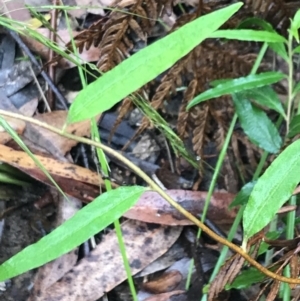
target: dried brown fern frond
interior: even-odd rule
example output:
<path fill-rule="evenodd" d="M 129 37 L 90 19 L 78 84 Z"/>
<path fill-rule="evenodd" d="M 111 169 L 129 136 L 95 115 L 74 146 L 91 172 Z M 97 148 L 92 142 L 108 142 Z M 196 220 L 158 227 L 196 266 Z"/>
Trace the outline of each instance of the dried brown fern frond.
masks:
<path fill-rule="evenodd" d="M 196 91 L 198 83 L 197 79 L 193 79 L 189 84 L 183 95 L 183 100 L 179 110 L 177 122 L 177 131 L 180 138 L 185 139 L 189 137 L 189 133 L 187 129 L 188 123 L 189 112 L 185 109 L 187 105 L 195 96 Z"/>
<path fill-rule="evenodd" d="M 245 262 L 245 259 L 238 254 L 236 254 L 229 260 L 223 265 L 220 271 L 211 284 L 210 284 L 208 296 L 208 301 L 213 301 L 215 297 L 216 297 L 222 292 L 224 288 L 227 283 L 231 283 L 239 273 L 242 267 Z"/>
<path fill-rule="evenodd" d="M 78 49 L 79 53 L 82 53 L 83 49 L 89 50 L 92 45 L 96 47 L 97 47 L 102 37 L 103 33 L 101 29 L 107 20 L 107 17 L 103 17 L 98 21 L 91 25 L 89 28 L 82 31 L 74 38 L 74 43 L 76 48 Z M 71 52 L 73 48 L 72 42 L 68 42 L 70 43 L 66 44 L 66 48 Z"/>
<path fill-rule="evenodd" d="M 290 24 L 290 20 L 294 15 L 296 11 L 300 8 L 300 3 L 294 2 L 292 7 L 289 2 L 285 0 L 246 0 L 243 10 L 249 14 L 263 19 L 272 24 L 275 29 L 279 30 L 282 34 L 287 34 L 287 29 Z"/>
<path fill-rule="evenodd" d="M 97 63 L 97 67 L 104 72 L 113 68 L 130 55 L 131 52 L 141 47 L 138 44 L 142 43 L 143 47 L 147 45 L 147 39 L 149 34 L 152 30 L 159 16 L 159 6 L 157 1 L 151 0 L 147 1 L 137 0 L 133 5 L 122 7 L 118 7 L 118 10 L 114 10 L 110 13 L 108 21 L 104 25 L 102 29 L 103 33 L 102 39 L 98 46 L 102 51 L 101 57 Z"/>

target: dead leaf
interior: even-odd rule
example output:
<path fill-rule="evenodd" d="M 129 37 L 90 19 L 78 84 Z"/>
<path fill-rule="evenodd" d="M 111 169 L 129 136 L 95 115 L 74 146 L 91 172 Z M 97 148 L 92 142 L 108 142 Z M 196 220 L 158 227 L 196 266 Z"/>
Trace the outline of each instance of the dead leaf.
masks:
<path fill-rule="evenodd" d="M 92 251 L 88 257 L 84 258 L 68 273 L 58 282 L 45 291 L 41 291 L 36 296 L 32 296 L 26 301 L 51 301 L 55 300 L 66 301 L 94 301 L 101 297 L 105 292 L 108 292 L 126 279 L 126 273 L 123 266 L 123 262 L 115 232 L 113 231 L 106 235 L 99 245 Z M 144 223 L 135 221 L 128 221 L 122 224 L 122 229 L 123 237 L 126 247 L 127 257 L 130 263 L 131 271 L 133 275 L 137 273 L 157 258 L 166 252 L 177 239 L 182 231 L 182 227 L 170 227 Z"/>
<path fill-rule="evenodd" d="M 22 134 L 25 128 L 26 124 L 25 122 L 19 119 L 12 118 L 3 116 L 3 117 L 14 130 L 20 135 Z M 11 140 L 11 136 L 0 126 L 0 144 L 5 144 L 9 141 Z"/>
<path fill-rule="evenodd" d="M 24 136 L 30 140 L 35 144 L 43 148 L 49 152 L 56 157 L 60 158 L 60 157 L 65 155 L 70 149 L 78 143 L 76 140 L 70 139 L 64 137 L 46 129 L 33 124 L 32 124 L 26 128 Z M 54 127 L 62 129 L 67 119 L 68 111 L 54 111 L 49 113 L 39 114 L 33 117 L 36 119 Z M 65 130 L 66 133 L 70 133 L 79 137 L 86 136 L 90 136 L 90 120 L 86 120 L 74 124 L 68 125 Z M 99 115 L 96 119 L 98 120 L 100 117 Z"/>
<path fill-rule="evenodd" d="M 99 186 L 104 184 L 103 179 L 98 174 L 87 169 L 70 163 L 62 162 L 46 157 L 35 155 L 35 156 L 48 171 L 54 179 L 65 192 L 66 193 L 76 197 L 86 202 L 90 202 L 95 196 L 99 195 Z M 4 145 L 0 145 L 0 160 L 21 170 L 36 179 L 46 184 L 53 186 L 51 182 L 43 172 L 37 167 L 32 159 L 24 151 L 17 151 Z M 116 183 L 112 183 L 113 188 L 117 187 Z"/>
<path fill-rule="evenodd" d="M 152 191 L 143 193 L 137 204 L 124 214 L 125 217 L 150 223 L 155 223 L 169 225 L 190 225 L 193 223 L 187 219 L 175 209 L 157 193 Z M 215 192 L 211 199 L 207 217 L 218 225 L 228 224 L 232 224 L 237 212 L 237 209 L 229 210 L 228 207 L 235 195 L 225 192 Z M 173 190 L 167 190 L 167 193 L 184 208 L 194 215 L 202 214 L 202 212 L 207 192 L 199 191 Z"/>
<path fill-rule="evenodd" d="M 173 271 L 166 272 L 164 273 L 159 277 L 154 280 L 149 281 L 145 283 L 143 283 L 143 286 L 144 290 L 148 291 L 151 293 L 157 294 L 164 293 L 172 291 L 176 288 L 177 288 L 183 277 L 182 276 L 180 272 L 175 270 L 171 270 Z"/>
<path fill-rule="evenodd" d="M 17 21 L 26 21 L 30 19 L 31 17 L 29 11 L 25 6 L 25 4 L 24 0 L 18 0 L 10 1 L 0 0 L 0 6 L 3 11 L 2 12 L 10 18 Z"/>

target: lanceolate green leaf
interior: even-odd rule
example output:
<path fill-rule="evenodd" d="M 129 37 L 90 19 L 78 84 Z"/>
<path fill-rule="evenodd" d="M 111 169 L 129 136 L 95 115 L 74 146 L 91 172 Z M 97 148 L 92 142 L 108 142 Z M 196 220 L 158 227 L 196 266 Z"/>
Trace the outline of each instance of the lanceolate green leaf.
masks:
<path fill-rule="evenodd" d="M 245 29 L 237 29 L 235 30 L 232 29 L 228 30 L 218 30 L 214 32 L 209 36 L 212 38 L 219 38 L 234 39 L 238 40 L 247 41 L 266 42 L 269 43 L 286 42 L 286 39 L 278 34 L 274 32 Z"/>
<path fill-rule="evenodd" d="M 282 140 L 275 126 L 264 112 L 260 109 L 252 105 L 250 101 L 245 98 L 240 94 L 233 94 L 232 98 L 242 127 L 247 135 L 251 141 L 263 149 L 271 153 L 277 153 L 282 145 Z"/>
<path fill-rule="evenodd" d="M 189 109 L 199 103 L 207 100 L 213 98 L 219 97 L 226 94 L 230 94 L 239 92 L 260 87 L 278 82 L 286 76 L 282 73 L 276 72 L 264 72 L 266 73 L 257 74 L 230 80 L 226 80 L 225 82 L 220 84 L 214 88 L 208 90 L 201 94 L 196 97 L 188 104 L 187 109 Z"/>
<path fill-rule="evenodd" d="M 247 240 L 267 225 L 274 217 L 277 212 L 281 207 L 292 195 L 295 188 L 300 181 L 300 140 L 297 140 L 286 148 L 273 162 L 265 172 L 258 180 L 256 185 L 255 185 L 245 209 L 243 217 L 243 224 L 245 240 Z"/>
<path fill-rule="evenodd" d="M 188 53 L 202 41 L 208 37 L 212 32 L 216 30 L 226 21 L 243 5 L 240 2 L 206 15 L 195 20 L 186 25 L 169 35 L 138 52 L 126 60 L 81 91 L 70 108 L 68 119 L 68 123 L 79 121 L 93 117 L 100 113 L 109 109 L 122 99 L 142 86 L 157 76 L 170 67 L 181 58 Z"/>
<path fill-rule="evenodd" d="M 36 243 L 29 246 L 5 262 L 0 267 L 0 282 L 42 265 L 68 252 L 88 239 L 93 235 L 102 230 L 121 216 L 138 200 L 140 196 L 146 189 L 145 187 L 136 186 L 132 187 L 123 187 L 104 193 L 82 209 L 77 214 L 62 225 Z"/>
<path fill-rule="evenodd" d="M 290 123 L 290 124 L 289 130 L 288 137 L 291 138 L 300 133 L 300 115 L 296 115 L 296 117 L 295 115 Z"/>
<path fill-rule="evenodd" d="M 299 35 L 298 30 L 300 27 L 300 10 L 298 10 L 295 15 L 292 21 L 290 31 L 298 43 L 299 43 Z"/>

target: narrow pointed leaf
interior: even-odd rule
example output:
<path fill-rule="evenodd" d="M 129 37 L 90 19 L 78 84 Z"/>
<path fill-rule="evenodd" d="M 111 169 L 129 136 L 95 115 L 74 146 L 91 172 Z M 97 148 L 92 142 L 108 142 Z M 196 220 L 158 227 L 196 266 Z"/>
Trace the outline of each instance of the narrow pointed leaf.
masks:
<path fill-rule="evenodd" d="M 133 187 L 123 187 L 104 193 L 82 209 L 74 216 L 52 232 L 34 244 L 27 247 L 17 254 L 5 262 L 0 267 L 0 282 L 25 272 L 26 271 L 40 266 L 70 251 L 109 225 L 125 213 L 138 200 L 140 196 L 146 189 L 145 187 L 135 186 Z"/>
<path fill-rule="evenodd" d="M 265 172 L 258 180 L 256 185 L 255 185 L 245 209 L 243 217 L 243 224 L 245 240 L 249 239 L 251 237 L 266 226 L 274 217 L 277 212 L 282 206 L 292 195 L 295 188 L 300 181 L 300 140 L 297 140 L 287 147 L 273 162 Z"/>
<path fill-rule="evenodd" d="M 235 79 L 227 80 L 214 88 L 208 90 L 201 94 L 196 97 L 188 104 L 187 109 L 189 109 L 199 103 L 207 100 L 213 98 L 219 97 L 223 95 L 236 93 L 250 89 L 258 88 L 267 85 L 275 83 L 279 81 L 285 77 L 284 73 L 275 72 L 266 72 L 259 74 L 251 75 Z"/>
<path fill-rule="evenodd" d="M 290 123 L 289 131 L 288 136 L 288 138 L 293 138 L 295 135 L 300 134 L 300 115 L 296 115 L 296 117 L 295 115 Z"/>
<path fill-rule="evenodd" d="M 93 117 L 100 113 L 109 109 L 125 97 L 156 77 L 171 66 L 209 36 L 212 32 L 216 30 L 225 22 L 243 5 L 239 2 L 201 17 L 185 25 L 171 34 L 138 52 L 124 61 L 116 67 L 102 76 L 97 80 L 81 91 L 70 108 L 68 119 L 68 123 L 79 121 Z"/>
<path fill-rule="evenodd" d="M 263 149 L 271 153 L 277 153 L 281 146 L 282 140 L 275 126 L 268 117 L 265 112 L 258 108 L 252 105 L 250 101 L 245 98 L 240 94 L 233 94 L 232 98 L 233 98 L 235 108 L 239 118 L 239 120 L 243 129 L 251 141 Z"/>
<path fill-rule="evenodd" d="M 229 30 L 218 30 L 214 32 L 209 36 L 212 38 L 220 38 L 233 39 L 245 41 L 267 42 L 269 43 L 286 42 L 286 39 L 275 32 L 263 31 L 248 29 L 237 29 L 235 30 L 231 29 Z"/>
<path fill-rule="evenodd" d="M 263 281 L 266 277 L 265 275 L 255 268 L 250 267 L 248 270 L 244 270 L 241 274 L 236 277 L 234 281 L 230 284 L 227 284 L 225 287 L 226 290 L 235 289 L 241 290 L 249 287 L 256 283 Z"/>
<path fill-rule="evenodd" d="M 264 20 L 263 20 L 259 18 L 253 17 L 247 19 L 243 21 L 239 24 L 238 29 L 242 28 L 253 27 L 253 25 L 256 25 L 269 32 L 276 33 L 277 35 L 277 32 L 273 29 L 272 25 Z M 279 42 L 275 43 L 268 43 L 269 47 L 279 55 L 285 60 L 288 62 L 288 57 L 285 45 L 286 45 L 285 42 Z"/>
<path fill-rule="evenodd" d="M 290 31 L 298 43 L 299 43 L 299 35 L 298 30 L 300 27 L 300 10 L 298 10 L 295 15 L 292 21 Z"/>

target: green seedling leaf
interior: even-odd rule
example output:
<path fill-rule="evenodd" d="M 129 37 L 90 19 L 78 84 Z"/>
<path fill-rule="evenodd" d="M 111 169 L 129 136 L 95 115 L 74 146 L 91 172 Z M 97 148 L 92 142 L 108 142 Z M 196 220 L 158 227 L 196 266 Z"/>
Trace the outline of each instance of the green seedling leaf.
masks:
<path fill-rule="evenodd" d="M 245 209 L 243 217 L 243 224 L 245 241 L 262 229 L 272 220 L 277 212 L 282 206 L 292 195 L 295 188 L 300 181 L 300 140 L 297 140 L 287 147 L 273 162 L 265 172 L 258 180 L 256 185 L 255 185 Z"/>
<path fill-rule="evenodd" d="M 235 79 L 227 80 L 223 83 L 220 84 L 214 88 L 208 90 L 201 94 L 196 97 L 188 104 L 187 109 L 189 109 L 199 103 L 207 100 L 213 98 L 219 97 L 223 95 L 236 93 L 251 89 L 257 88 L 271 84 L 275 83 L 283 79 L 286 76 L 282 73 L 276 72 L 266 72 L 259 74 L 251 75 Z"/>
<path fill-rule="evenodd" d="M 248 270 L 244 271 L 239 275 L 236 277 L 232 284 L 227 284 L 225 287 L 226 290 L 234 289 L 238 289 L 238 290 L 247 288 L 256 283 L 262 282 L 266 277 L 265 275 L 258 270 L 254 268 L 250 267 Z"/>
<path fill-rule="evenodd" d="M 295 115 L 297 116 L 294 116 L 290 123 L 289 131 L 288 136 L 288 138 L 292 138 L 296 135 L 300 133 L 300 115 Z"/>
<path fill-rule="evenodd" d="M 248 90 L 240 93 L 242 93 L 244 97 L 252 99 L 257 102 L 257 103 L 267 107 L 276 111 L 284 117 L 286 117 L 286 115 L 284 109 L 280 100 L 277 94 L 270 86 L 264 86 L 264 87 Z"/>
<path fill-rule="evenodd" d="M 262 42 L 273 43 L 282 42 L 280 43 L 286 42 L 286 39 L 275 32 L 263 31 L 248 29 L 237 29 L 235 30 L 232 29 L 228 30 L 218 30 L 214 32 L 210 35 L 210 38 L 220 38 L 233 39 L 245 41 L 251 41 Z"/>
<path fill-rule="evenodd" d="M 287 62 L 289 61 L 289 58 L 286 50 L 285 43 L 270 43 L 268 44 L 271 49 L 281 57 Z"/>
<path fill-rule="evenodd" d="M 237 94 L 233 94 L 232 96 L 237 115 L 238 115 L 241 125 L 243 129 L 251 141 L 263 149 L 271 153 L 277 153 L 281 147 L 282 141 L 277 129 L 275 126 L 265 113 L 265 112 L 258 108 L 252 105 L 250 101 L 243 97 L 243 95 Z"/>
<path fill-rule="evenodd" d="M 291 33 L 294 37 L 299 44 L 299 35 L 298 30 L 300 27 L 300 10 L 298 10 L 295 15 L 292 21 L 290 31 Z"/>
<path fill-rule="evenodd" d="M 124 214 L 130 207 L 134 205 L 146 188 L 138 186 L 133 187 L 122 187 L 102 194 L 93 201 L 83 208 L 74 216 L 59 227 L 36 243 L 29 246 L 5 262 L 0 267 L 0 282 L 40 266 L 70 251 L 106 227 Z"/>
<path fill-rule="evenodd" d="M 256 183 L 256 181 L 252 181 L 244 185 L 232 202 L 229 206 L 230 209 L 236 206 L 244 205 L 247 203 L 254 186 Z"/>
<path fill-rule="evenodd" d="M 170 67 L 177 61 L 184 56 L 216 30 L 225 22 L 243 5 L 239 2 L 201 17 L 189 23 L 162 39 L 141 50 L 124 61 L 116 67 L 102 76 L 97 80 L 81 91 L 71 106 L 68 117 L 68 123 L 71 123 L 91 118 L 109 109 L 125 97 L 156 77 Z"/>

